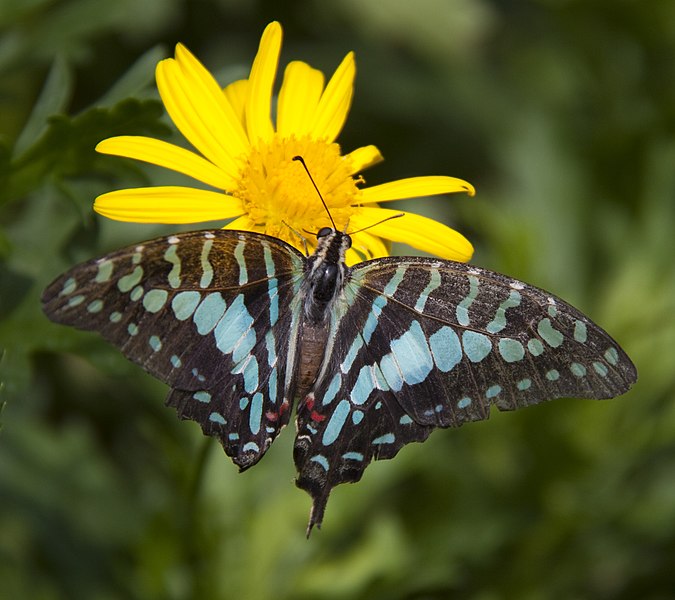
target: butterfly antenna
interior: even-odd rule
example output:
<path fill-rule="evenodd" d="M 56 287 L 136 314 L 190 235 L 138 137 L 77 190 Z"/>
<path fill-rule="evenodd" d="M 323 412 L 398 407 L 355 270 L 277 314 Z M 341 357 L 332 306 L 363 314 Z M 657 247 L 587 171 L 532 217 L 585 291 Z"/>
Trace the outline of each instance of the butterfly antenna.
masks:
<path fill-rule="evenodd" d="M 319 197 L 327 213 L 332 225 L 334 230 L 337 230 L 337 227 L 328 208 L 326 203 L 307 166 L 302 156 L 296 154 L 292 160 L 300 162 L 305 170 Z"/>
<path fill-rule="evenodd" d="M 358 230 L 349 232 L 350 236 L 364 231 L 377 226 L 387 221 L 405 216 L 405 213 L 402 212 L 397 214 L 387 217 L 375 223 L 369 225 Z"/>

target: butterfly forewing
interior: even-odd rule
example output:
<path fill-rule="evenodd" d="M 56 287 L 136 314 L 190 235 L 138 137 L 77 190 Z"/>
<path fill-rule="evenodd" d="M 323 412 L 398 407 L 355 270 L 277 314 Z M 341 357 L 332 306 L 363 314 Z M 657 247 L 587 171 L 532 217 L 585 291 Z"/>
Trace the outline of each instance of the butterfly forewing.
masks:
<path fill-rule="evenodd" d="M 219 437 L 226 451 L 243 469 L 257 462 L 289 417 L 296 355 L 295 350 L 301 307 L 294 299 L 302 280 L 304 257 L 281 241 L 257 234 L 216 230 L 175 235 L 143 243 L 76 267 L 49 285 L 43 297 L 45 311 L 51 320 L 84 329 L 97 331 L 121 349 L 126 356 L 172 387 L 168 403 L 176 408 L 181 417 L 197 420 L 206 434 Z"/>
<path fill-rule="evenodd" d="M 425 440 L 432 428 L 460 426 L 464 422 L 488 418 L 492 403 L 507 411 L 557 397 L 609 398 L 625 392 L 636 377 L 634 366 L 618 345 L 604 331 L 570 305 L 544 291 L 495 273 L 458 263 L 422 258 L 389 258 L 360 264 L 349 273 L 344 290 L 333 306 L 331 317 L 332 338 L 315 387 L 299 407 L 295 459 L 300 475 L 297 483 L 316 497 L 313 517 L 319 524 L 329 489 L 341 482 L 358 480 L 371 459 L 392 457 L 406 443 Z"/>

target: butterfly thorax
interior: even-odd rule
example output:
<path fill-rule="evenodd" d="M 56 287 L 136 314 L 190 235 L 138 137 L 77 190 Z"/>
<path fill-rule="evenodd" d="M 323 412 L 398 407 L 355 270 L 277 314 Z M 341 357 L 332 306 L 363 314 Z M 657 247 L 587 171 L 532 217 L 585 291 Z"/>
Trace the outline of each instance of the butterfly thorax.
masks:
<path fill-rule="evenodd" d="M 351 245 L 351 239 L 349 235 L 329 228 L 324 228 L 319 232 L 317 249 L 307 262 L 307 273 L 306 284 L 303 290 L 304 300 L 304 313 L 308 324 L 320 326 L 326 324 L 330 306 L 336 296 L 342 288 L 347 268 L 345 261 L 345 253 Z"/>
<path fill-rule="evenodd" d="M 345 253 L 351 245 L 351 238 L 346 234 L 326 227 L 319 232 L 317 250 L 308 260 L 306 268 L 307 276 L 301 292 L 304 302 L 304 319 L 301 336 L 302 340 L 299 368 L 299 379 L 296 395 L 301 398 L 308 392 L 315 380 L 323 358 L 329 332 L 329 318 L 331 306 L 342 288 L 346 273 L 348 268 L 345 263 Z"/>

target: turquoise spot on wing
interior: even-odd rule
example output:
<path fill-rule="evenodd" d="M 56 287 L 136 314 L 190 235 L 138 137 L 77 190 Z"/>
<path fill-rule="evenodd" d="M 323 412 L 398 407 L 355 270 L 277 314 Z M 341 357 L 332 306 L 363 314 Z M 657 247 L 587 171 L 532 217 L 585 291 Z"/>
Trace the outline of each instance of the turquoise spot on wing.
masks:
<path fill-rule="evenodd" d="M 370 442 L 374 445 L 393 444 L 395 441 L 395 435 L 392 433 L 388 433 L 374 439 Z"/>
<path fill-rule="evenodd" d="M 253 325 L 253 320 L 245 305 L 245 298 L 243 294 L 239 294 L 230 305 L 222 318 L 214 330 L 214 334 L 216 341 L 216 345 L 221 352 L 228 354 L 233 352 L 236 347 L 245 335 Z"/>
<path fill-rule="evenodd" d="M 139 265 L 137 265 L 132 272 L 122 277 L 118 280 L 117 285 L 119 291 L 124 293 L 128 292 L 137 285 L 139 284 L 143 276 L 143 268 Z"/>
<path fill-rule="evenodd" d="M 408 415 L 404 415 L 400 417 L 399 422 L 402 425 L 407 425 L 412 423 L 413 422 L 412 418 Z"/>
<path fill-rule="evenodd" d="M 334 376 L 330 383 L 322 400 L 322 405 L 329 405 L 333 401 L 337 394 L 341 386 L 342 378 L 339 372 L 334 375 Z"/>
<path fill-rule="evenodd" d="M 140 285 L 138 285 L 131 291 L 130 295 L 130 299 L 135 302 L 139 300 L 143 296 L 144 292 L 144 288 Z"/>
<path fill-rule="evenodd" d="M 164 254 L 164 259 L 172 265 L 172 268 L 167 277 L 167 279 L 172 288 L 177 289 L 181 284 L 180 276 L 181 272 L 181 261 L 177 254 L 177 244 L 170 244 Z"/>
<path fill-rule="evenodd" d="M 265 343 L 268 355 L 268 366 L 272 367 L 277 361 L 277 357 L 275 343 L 275 336 L 273 330 L 269 329 L 265 335 Z"/>
<path fill-rule="evenodd" d="M 235 441 L 239 439 L 239 434 L 235 432 L 236 433 L 232 433 L 228 434 L 228 439 L 232 441 Z"/>
<path fill-rule="evenodd" d="M 170 359 L 170 361 L 174 368 L 180 368 L 182 365 L 182 360 L 176 355 L 172 355 Z"/>
<path fill-rule="evenodd" d="M 276 267 L 269 244 L 265 241 L 262 242 L 263 250 L 263 254 L 267 277 L 273 277 L 276 273 Z"/>
<path fill-rule="evenodd" d="M 521 342 L 517 340 L 509 338 L 503 338 L 499 340 L 498 345 L 499 353 L 505 361 L 510 363 L 519 361 L 523 359 L 525 354 L 525 350 Z"/>
<path fill-rule="evenodd" d="M 390 280 L 384 288 L 383 292 L 386 296 L 390 297 L 394 295 L 398 287 L 403 280 L 405 273 L 407 269 L 407 265 L 400 265 L 396 270 L 394 274 Z"/>
<path fill-rule="evenodd" d="M 593 362 L 593 367 L 597 374 L 603 377 L 607 376 L 608 372 L 608 368 L 603 363 L 597 362 Z"/>
<path fill-rule="evenodd" d="M 234 251 L 234 256 L 236 260 L 239 267 L 239 286 L 245 285 L 248 281 L 248 275 L 244 252 L 246 244 L 245 240 L 240 240 L 237 244 Z"/>
<path fill-rule="evenodd" d="M 98 299 L 96 299 L 88 304 L 87 309 L 88 312 L 95 314 L 101 311 L 102 310 L 104 305 L 102 300 Z"/>
<path fill-rule="evenodd" d="M 123 314 L 117 311 L 113 311 L 110 315 L 109 318 L 110 322 L 114 323 L 118 323 L 122 320 Z"/>
<path fill-rule="evenodd" d="M 464 409 L 468 407 L 472 404 L 472 399 L 469 397 L 464 397 L 457 402 L 457 407 L 461 409 Z"/>
<path fill-rule="evenodd" d="M 85 295 L 76 295 L 78 296 L 74 296 L 68 300 L 68 307 L 73 308 L 83 303 L 85 299 Z"/>
<path fill-rule="evenodd" d="M 177 319 L 182 321 L 187 319 L 192 316 L 201 298 L 201 293 L 193 290 L 180 292 L 173 298 L 171 306 L 175 316 Z"/>
<path fill-rule="evenodd" d="M 352 460 L 356 461 L 361 462 L 365 459 L 364 458 L 363 454 L 358 452 L 350 451 L 351 452 L 344 453 L 342 456 L 343 459 L 348 460 Z"/>
<path fill-rule="evenodd" d="M 193 394 L 193 398 L 203 403 L 209 403 L 211 400 L 211 395 L 209 392 L 205 391 L 198 391 Z"/>
<path fill-rule="evenodd" d="M 429 297 L 431 293 L 437 289 L 441 284 L 441 277 L 439 269 L 430 269 L 430 280 L 426 287 L 420 294 L 414 308 L 418 312 L 422 313 L 423 312 Z"/>
<path fill-rule="evenodd" d="M 391 352 L 395 358 L 405 382 L 412 385 L 424 381 L 432 370 L 434 363 L 425 335 L 418 321 L 414 320 L 411 324 L 409 330 L 399 338 L 390 342 Z"/>
<path fill-rule="evenodd" d="M 222 414 L 216 412 L 212 412 L 209 416 L 209 420 L 212 422 L 219 424 L 224 425 L 226 424 L 226 420 Z"/>
<path fill-rule="evenodd" d="M 364 344 L 363 336 L 359 332 L 354 339 L 350 347 L 344 360 L 340 365 L 340 369 L 342 373 L 346 373 L 350 370 L 359 351 Z"/>
<path fill-rule="evenodd" d="M 554 328 L 549 318 L 544 318 L 538 323 L 537 330 L 540 337 L 551 347 L 556 348 L 562 344 L 564 337 L 562 333 Z"/>
<path fill-rule="evenodd" d="M 541 355 L 544 351 L 544 347 L 542 343 L 539 339 L 533 338 L 528 341 L 527 346 L 530 353 L 535 357 Z"/>
<path fill-rule="evenodd" d="M 203 244 L 200 260 L 202 272 L 202 274 L 200 281 L 200 288 L 206 288 L 211 284 L 214 275 L 213 268 L 208 259 L 213 243 L 213 239 L 207 239 Z"/>
<path fill-rule="evenodd" d="M 364 417 L 364 415 L 363 411 L 359 410 L 354 410 L 352 413 L 352 421 L 354 425 L 356 425 L 360 424 Z"/>
<path fill-rule="evenodd" d="M 253 355 L 249 355 L 247 359 L 238 364 L 231 372 L 234 374 L 243 374 L 244 382 L 244 389 L 249 393 L 253 393 L 258 388 L 259 382 L 259 366 L 257 360 Z"/>
<path fill-rule="evenodd" d="M 372 371 L 372 367 L 368 365 L 364 365 L 361 369 L 353 388 L 350 394 L 350 398 L 353 403 L 360 405 L 365 403 L 373 390 L 375 389 L 375 383 Z"/>
<path fill-rule="evenodd" d="M 493 385 L 487 389 L 485 394 L 486 398 L 490 399 L 494 398 L 500 394 L 502 390 L 501 386 L 496 384 L 494 385 Z"/>
<path fill-rule="evenodd" d="M 237 363 L 245 358 L 249 354 L 256 344 L 256 336 L 255 329 L 250 328 L 235 348 L 232 354 L 232 360 Z"/>
<path fill-rule="evenodd" d="M 393 355 L 390 353 L 382 357 L 380 364 L 380 368 L 382 373 L 389 388 L 394 391 L 401 391 L 403 384 L 403 380 L 400 368 Z"/>
<path fill-rule="evenodd" d="M 75 290 L 77 286 L 76 280 L 71 277 L 65 281 L 62 289 L 59 295 L 63 296 L 72 294 Z"/>
<path fill-rule="evenodd" d="M 246 443 L 242 449 L 243 452 L 248 452 L 253 451 L 251 452 L 260 453 L 260 449 L 257 443 L 251 441 L 251 442 Z"/>
<path fill-rule="evenodd" d="M 278 380 L 277 371 L 277 367 L 274 367 L 270 372 L 268 382 L 269 400 L 275 405 L 277 398 L 277 386 Z"/>
<path fill-rule="evenodd" d="M 570 365 L 570 369 L 573 374 L 578 377 L 583 377 L 585 376 L 587 372 L 586 367 L 582 364 L 575 362 L 574 362 Z"/>
<path fill-rule="evenodd" d="M 373 333 L 377 326 L 382 310 L 387 305 L 387 298 L 383 296 L 378 296 L 374 301 L 371 307 L 371 311 L 367 319 L 363 329 L 362 335 L 366 343 L 369 343 Z"/>
<path fill-rule="evenodd" d="M 220 320 L 225 312 L 226 308 L 226 303 L 220 292 L 213 292 L 206 295 L 199 305 L 194 313 L 193 320 L 197 328 L 199 334 L 204 335 L 212 331 Z"/>
<path fill-rule="evenodd" d="M 444 326 L 429 337 L 429 345 L 435 363 L 438 369 L 443 372 L 448 372 L 456 366 L 461 361 L 463 354 L 462 347 L 459 338 L 453 328 L 448 326 Z"/>
<path fill-rule="evenodd" d="M 545 374 L 546 378 L 550 381 L 556 381 L 558 380 L 560 376 L 559 372 L 555 369 L 551 369 Z"/>
<path fill-rule="evenodd" d="M 518 381 L 517 386 L 518 390 L 523 391 L 527 390 L 531 387 L 532 383 L 531 379 L 527 378 L 525 378 Z"/>
<path fill-rule="evenodd" d="M 605 351 L 604 356 L 608 363 L 614 366 L 616 366 L 618 362 L 619 357 L 616 348 L 610 347 Z"/>
<path fill-rule="evenodd" d="M 168 298 L 168 291 L 161 289 L 152 289 L 147 292 L 143 298 L 143 305 L 146 310 L 151 313 L 158 313 L 164 306 Z"/>
<path fill-rule="evenodd" d="M 242 397 L 239 402 L 239 406 L 240 410 L 244 410 L 248 407 L 249 403 L 249 398 L 247 397 Z"/>
<path fill-rule="evenodd" d="M 277 322 L 279 317 L 279 299 L 278 280 L 275 278 L 271 278 L 268 283 L 268 294 L 270 302 L 269 306 L 270 322 L 270 326 L 274 326 Z"/>
<path fill-rule="evenodd" d="M 113 271 L 113 262 L 110 260 L 103 260 L 97 264 L 98 268 L 97 274 L 94 280 L 97 283 L 104 283 L 108 282 L 111 278 Z"/>
<path fill-rule="evenodd" d="M 469 287 L 469 294 L 456 306 L 456 315 L 458 323 L 463 326 L 468 326 L 470 322 L 468 311 L 478 294 L 479 284 L 478 278 L 474 275 L 468 275 Z"/>
<path fill-rule="evenodd" d="M 327 473 L 329 470 L 329 463 L 326 457 L 322 455 L 315 455 L 310 458 L 310 462 L 315 462 L 323 467 L 323 468 Z"/>
<path fill-rule="evenodd" d="M 327 446 L 333 443 L 339 436 L 342 430 L 350 410 L 350 404 L 348 400 L 343 399 L 338 404 L 332 414 L 327 424 L 323 434 L 322 441 L 323 445 Z"/>
<path fill-rule="evenodd" d="M 130 323 L 127 328 L 127 330 L 130 336 L 135 336 L 138 334 L 139 330 L 138 326 L 134 323 Z"/>
<path fill-rule="evenodd" d="M 154 335 L 150 337 L 148 342 L 150 346 L 154 352 L 160 351 L 162 347 L 162 343 L 161 340 L 158 336 Z"/>
<path fill-rule="evenodd" d="M 497 333 L 504 329 L 507 325 L 506 314 L 507 309 L 519 306 L 522 298 L 520 293 L 512 289 L 507 299 L 501 303 L 496 312 L 494 319 L 486 326 L 486 330 L 490 333 Z"/>
<path fill-rule="evenodd" d="M 489 355 L 492 349 L 492 344 L 490 339 L 485 335 L 478 332 L 468 330 L 463 333 L 462 342 L 464 348 L 464 352 L 471 362 L 477 363 L 482 361 L 485 357 Z"/>
<path fill-rule="evenodd" d="M 576 320 L 574 328 L 573 336 L 576 341 L 580 343 L 585 343 L 587 340 L 587 327 L 585 323 L 580 320 Z"/>
<path fill-rule="evenodd" d="M 258 392 L 252 397 L 249 415 L 249 429 L 253 435 L 257 435 L 260 431 L 262 416 L 263 397 L 262 393 Z"/>
<path fill-rule="evenodd" d="M 556 306 L 552 304 L 549 304 L 547 309 L 549 316 L 553 318 L 557 316 L 558 312 L 558 310 Z"/>

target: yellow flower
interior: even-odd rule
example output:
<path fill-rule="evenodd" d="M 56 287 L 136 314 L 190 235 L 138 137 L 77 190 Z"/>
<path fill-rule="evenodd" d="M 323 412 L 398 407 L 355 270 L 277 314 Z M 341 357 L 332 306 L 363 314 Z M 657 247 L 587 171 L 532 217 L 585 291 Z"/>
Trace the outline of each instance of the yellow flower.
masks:
<path fill-rule="evenodd" d="M 376 203 L 399 199 L 457 192 L 475 193 L 472 185 L 459 179 L 442 176 L 415 177 L 364 188 L 359 172 L 383 159 L 375 145 L 364 146 L 344 155 L 335 141 L 346 120 L 352 99 L 355 70 L 354 54 L 349 52 L 325 87 L 323 73 L 298 60 L 288 64 L 276 104 L 276 128 L 272 118 L 273 90 L 281 48 L 282 28 L 276 21 L 266 27 L 248 79 L 237 81 L 222 89 L 205 67 L 181 44 L 177 44 L 175 58 L 162 60 L 156 68 L 157 87 L 167 111 L 176 126 L 200 154 L 157 139 L 140 136 L 118 136 L 101 141 L 96 148 L 99 152 L 142 160 L 183 173 L 216 190 L 168 185 L 119 190 L 100 195 L 93 208 L 104 216 L 121 221 L 167 223 L 191 223 L 235 218 L 225 228 L 256 231 L 280 238 L 303 250 L 303 232 L 315 232 L 331 223 L 301 163 L 292 160 L 297 154 L 303 157 L 338 227 L 349 232 L 370 226 L 400 211 L 380 208 Z M 347 258 L 348 263 L 389 254 L 385 240 L 404 242 L 429 253 L 460 261 L 470 260 L 474 248 L 460 233 L 432 219 L 406 212 L 403 217 L 387 221 L 355 236 Z M 316 245 L 312 235 L 305 240 L 310 250 Z"/>

